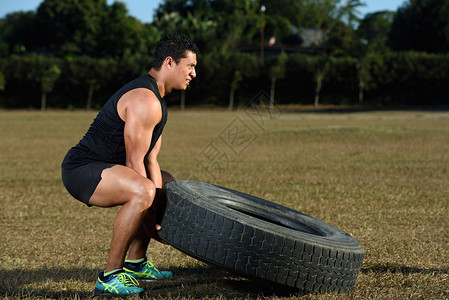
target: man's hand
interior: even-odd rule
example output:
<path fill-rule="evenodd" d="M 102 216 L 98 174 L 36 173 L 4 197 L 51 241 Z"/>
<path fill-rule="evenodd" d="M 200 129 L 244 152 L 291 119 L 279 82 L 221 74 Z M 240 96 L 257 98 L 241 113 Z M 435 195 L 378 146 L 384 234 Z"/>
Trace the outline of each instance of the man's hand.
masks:
<path fill-rule="evenodd" d="M 147 234 L 152 238 L 164 244 L 168 244 L 158 236 L 157 231 L 161 230 L 161 225 L 159 224 L 161 221 L 165 210 L 166 204 L 167 199 L 165 194 L 162 189 L 156 189 L 156 195 L 153 202 L 152 206 L 147 211 L 144 221 L 143 225 Z"/>
<path fill-rule="evenodd" d="M 151 211 L 147 211 L 143 224 L 145 231 L 149 237 L 158 241 L 164 244 L 168 244 L 160 238 L 157 233 L 157 231 L 161 230 L 161 226 L 156 220 L 156 218 Z"/>

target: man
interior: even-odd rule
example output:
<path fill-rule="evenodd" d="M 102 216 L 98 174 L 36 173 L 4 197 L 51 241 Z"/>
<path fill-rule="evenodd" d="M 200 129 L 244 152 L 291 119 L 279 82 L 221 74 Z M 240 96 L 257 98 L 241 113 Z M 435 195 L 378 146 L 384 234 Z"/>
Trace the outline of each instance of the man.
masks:
<path fill-rule="evenodd" d="M 110 98 L 101 110 L 80 142 L 68 152 L 62 164 L 62 181 L 71 195 L 89 206 L 110 207 L 121 205 L 114 222 L 109 258 L 105 271 L 100 273 L 94 290 L 96 294 L 128 295 L 141 293 L 144 289 L 137 287 L 139 278 L 164 279 L 172 276 L 171 272 L 158 271 L 146 258 L 146 252 L 150 239 L 160 227 L 148 212 L 164 183 L 173 180 L 169 173 L 160 170 L 157 158 L 161 145 L 161 135 L 167 119 L 167 110 L 163 97 L 175 89 L 185 90 L 196 75 L 195 68 L 198 49 L 186 36 L 178 34 L 169 34 L 160 40 L 156 46 L 154 60 L 150 71 L 125 85 Z M 144 230 L 150 223 L 153 230 Z M 125 262 L 125 256 L 128 251 L 128 256 Z"/>

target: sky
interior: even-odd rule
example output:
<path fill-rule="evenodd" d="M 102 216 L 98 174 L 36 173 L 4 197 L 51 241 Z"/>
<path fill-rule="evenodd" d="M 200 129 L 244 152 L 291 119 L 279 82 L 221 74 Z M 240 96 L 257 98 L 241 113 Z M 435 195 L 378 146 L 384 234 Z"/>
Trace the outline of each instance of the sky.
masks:
<path fill-rule="evenodd" d="M 128 8 L 129 14 L 144 23 L 151 23 L 153 18 L 154 11 L 163 0 L 120 0 L 120 2 L 124 2 Z M 39 4 L 44 0 L 0 0 L 0 18 L 3 18 L 6 14 L 19 11 L 37 10 Z M 389 10 L 396 11 L 397 9 L 405 0 L 363 0 L 367 5 L 359 10 L 362 15 L 381 10 Z M 115 0 L 107 0 L 108 5 L 112 4 Z"/>

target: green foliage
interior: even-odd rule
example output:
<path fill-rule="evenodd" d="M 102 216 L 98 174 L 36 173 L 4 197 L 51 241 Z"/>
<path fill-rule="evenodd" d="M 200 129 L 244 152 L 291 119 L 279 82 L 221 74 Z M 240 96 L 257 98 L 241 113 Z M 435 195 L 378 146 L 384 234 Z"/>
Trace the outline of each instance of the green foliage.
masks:
<path fill-rule="evenodd" d="M 104 0 L 44 0 L 36 12 L 17 12 L 0 19 L 0 70 L 3 74 L 0 85 L 4 90 L 0 96 L 0 107 L 35 107 L 36 95 L 50 93 L 49 107 L 74 107 L 99 108 L 120 86 L 149 69 L 155 44 L 166 33 L 175 31 L 187 34 L 201 49 L 197 69 L 198 76 L 185 95 L 189 104 L 204 104 L 227 105 L 231 93 L 236 105 L 244 105 L 262 90 L 276 90 L 276 101 L 280 103 L 312 103 L 335 104 L 354 104 L 363 97 L 365 105 L 446 104 L 444 88 L 447 84 L 448 56 L 443 54 L 435 56 L 419 53 L 389 53 L 388 42 L 396 49 L 413 49 L 447 53 L 447 1 L 411 0 L 403 5 L 396 15 L 391 12 L 377 12 L 366 16 L 360 21 L 356 9 L 363 4 L 358 0 L 343 1 L 339 0 L 194 0 L 190 1 L 164 0 L 155 13 L 153 24 L 143 24 L 129 15 L 126 6 L 120 2 L 109 4 Z M 259 64 L 260 42 L 266 45 L 264 65 Z M 169 104 L 177 104 L 180 95 L 174 94 L 165 98 Z M 294 53 L 304 50 L 306 44 L 312 55 Z M 275 46 L 266 44 L 273 36 L 276 40 Z M 251 54 L 239 52 L 248 50 Z"/>
<path fill-rule="evenodd" d="M 161 32 L 167 33 L 175 31 L 187 34 L 198 45 L 202 52 L 220 51 L 219 52 L 227 51 L 240 45 L 251 44 L 258 40 L 260 29 L 259 1 L 228 1 L 230 0 L 212 1 L 201 0 L 191 1 L 166 0 L 159 7 L 156 14 L 154 23 Z"/>
<path fill-rule="evenodd" d="M 308 29 L 314 29 L 318 31 L 322 34 L 320 47 L 331 53 L 338 49 L 345 48 L 347 51 L 353 42 L 355 27 L 358 21 L 357 8 L 362 5 L 361 1 L 357 0 L 344 1 L 342 4 L 340 0 L 323 0 L 319 1 L 313 0 L 309 0 L 295 1 L 294 0 L 284 2 L 284 6 L 280 8 L 274 8 L 278 1 L 269 1 L 270 5 L 267 10 L 272 8 L 276 11 L 289 11 L 286 15 L 292 25 L 301 30 Z"/>
<path fill-rule="evenodd" d="M 47 93 L 52 91 L 54 87 L 56 81 L 61 74 L 61 72 L 60 68 L 56 65 L 52 65 L 47 68 L 41 70 L 42 74 L 40 78 L 41 82 L 41 88 L 43 92 Z"/>
<path fill-rule="evenodd" d="M 201 63 L 198 64 L 197 72 L 198 76 L 195 80 L 186 96 L 192 99 L 186 102 L 193 104 L 198 104 L 205 103 L 210 104 L 227 105 L 230 91 L 233 87 L 236 93 L 235 98 L 235 104 L 245 104 L 259 91 L 257 86 L 252 85 L 253 80 L 257 80 L 261 72 L 259 61 L 257 57 L 253 55 L 237 52 L 217 52 L 201 55 Z"/>
<path fill-rule="evenodd" d="M 423 51 L 433 53 L 445 53 L 449 51 L 449 1 L 435 0 L 409 0 L 399 9 L 394 18 L 391 31 L 389 38 L 389 42 L 394 50 L 408 50 Z"/>
<path fill-rule="evenodd" d="M 114 68 L 116 64 L 113 60 L 104 58 L 95 59 L 85 56 L 77 57 L 65 60 L 65 65 L 67 78 L 66 82 L 72 86 L 76 87 L 78 91 L 83 91 L 86 102 L 86 108 L 89 109 L 92 107 L 92 99 L 95 91 L 98 91 L 101 87 L 106 86 L 111 79 L 110 77 L 114 72 L 110 72 Z M 105 70 L 111 70 L 106 73 Z"/>
<path fill-rule="evenodd" d="M 140 55 L 148 55 L 152 53 L 157 42 L 161 36 L 157 31 L 155 27 L 148 24 L 144 25 L 137 20 L 129 16 L 125 5 L 119 1 L 106 8 L 105 16 L 101 21 L 99 25 L 101 29 L 100 34 L 97 36 L 98 40 L 98 45 L 94 49 L 96 53 L 90 53 L 89 56 L 102 57 L 107 57 L 122 58 L 137 54 Z"/>
<path fill-rule="evenodd" d="M 4 56 L 10 54 L 19 54 L 27 52 L 35 48 L 39 41 L 40 34 L 36 22 L 36 14 L 30 11 L 28 12 L 20 12 L 8 14 L 5 19 L 0 22 L 0 55 Z"/>
<path fill-rule="evenodd" d="M 365 94 L 364 105 L 371 106 L 379 106 L 424 105 L 449 104 L 446 96 L 449 80 L 446 75 L 449 71 L 449 54 L 441 55 L 410 52 L 402 53 L 371 54 L 363 60 L 363 74 Z M 286 67 L 285 79 L 279 80 L 276 100 L 282 103 L 291 103 L 312 104 L 314 100 L 314 95 L 316 84 L 316 72 L 326 66 L 325 58 L 312 57 L 304 55 L 289 55 Z M 343 100 L 348 104 L 356 105 L 358 102 L 360 62 L 356 59 L 348 57 L 333 58 L 331 64 L 327 66 L 325 75 L 322 80 L 319 103 L 324 104 L 340 104 Z"/>
<path fill-rule="evenodd" d="M 280 79 L 284 77 L 285 75 L 285 65 L 288 59 L 287 53 L 286 55 L 283 51 L 277 58 L 272 66 L 270 66 L 269 71 L 270 78 L 275 79 Z"/>
<path fill-rule="evenodd" d="M 383 56 L 382 58 L 376 57 L 370 60 L 370 68 L 372 89 L 382 105 L 387 103 L 414 105 L 422 105 L 449 104 L 447 97 L 447 86 L 449 86 L 449 80 L 446 75 L 449 71 L 449 54 L 440 55 L 412 52 L 404 53 L 390 53 Z"/>
<path fill-rule="evenodd" d="M 97 36 L 100 34 L 100 21 L 102 17 L 102 12 L 101 8 L 106 6 L 106 0 L 96 1 L 67 1 L 45 0 L 39 7 L 37 11 L 37 22 L 43 35 L 43 46 L 47 46 L 50 51 L 59 51 L 63 53 L 87 53 L 91 54 L 93 49 L 97 48 L 98 42 Z"/>
<path fill-rule="evenodd" d="M 339 104 L 343 101 L 347 104 L 358 104 L 359 78 L 363 77 L 365 95 L 363 104 L 368 106 L 387 105 L 418 105 L 449 104 L 445 95 L 449 80 L 446 75 L 449 71 L 449 55 L 428 54 L 413 52 L 402 53 L 370 54 L 361 61 L 350 57 L 319 57 L 300 54 L 283 55 L 269 63 L 262 69 L 256 56 L 237 52 L 211 53 L 202 55 L 197 71 L 198 75 L 186 95 L 188 105 L 205 104 L 227 105 L 230 89 L 235 89 L 235 105 L 245 105 L 261 90 L 269 91 L 271 79 L 276 78 L 276 102 L 310 104 L 314 103 L 318 75 L 322 74 L 319 104 Z M 142 73 L 148 71 L 150 59 L 143 60 L 137 56 L 118 61 L 113 59 L 98 59 L 87 57 L 78 57 L 62 59 L 35 55 L 33 56 L 12 56 L 4 58 L 0 61 L 0 72 L 4 74 L 6 83 L 0 99 L 0 107 L 37 107 L 35 100 L 40 93 L 52 93 L 48 103 L 49 107 L 86 107 L 98 108 L 123 84 Z M 178 103 L 178 96 L 167 97 L 168 104 Z M 59 77 L 58 68 L 63 76 Z"/>
<path fill-rule="evenodd" d="M 6 81 L 4 74 L 1 71 L 0 74 L 0 91 L 3 90 L 4 90 Z"/>
<path fill-rule="evenodd" d="M 52 92 L 55 85 L 56 81 L 59 77 L 61 73 L 61 68 L 57 65 L 61 63 L 54 59 L 47 59 L 41 56 L 33 55 L 30 58 L 30 67 L 27 71 L 26 75 L 28 80 L 33 84 L 39 87 L 41 92 L 41 110 L 46 110 L 47 93 Z"/>
<path fill-rule="evenodd" d="M 0 55 L 5 55 L 35 52 L 50 54 L 61 57 L 87 55 L 93 57 L 106 57 L 123 58 L 131 55 L 151 53 L 160 36 L 153 25 L 143 24 L 134 18 L 129 16 L 126 6 L 120 2 L 114 2 L 111 6 L 107 5 L 106 0 L 83 0 L 77 1 L 73 0 L 67 1 L 45 0 L 40 5 L 36 12 L 20 12 L 7 15 L 4 21 L 0 22 Z"/>
<path fill-rule="evenodd" d="M 368 47 L 375 51 L 379 51 L 382 52 L 386 50 L 388 37 L 394 17 L 394 13 L 390 11 L 381 11 L 376 13 L 367 14 L 361 22 L 356 32 L 360 46 L 366 49 Z"/>
<path fill-rule="evenodd" d="M 0 70 L 7 79 L 5 90 L 0 101 L 0 106 L 7 107 L 37 107 L 36 96 L 40 93 L 52 93 L 48 103 L 49 107 L 67 107 L 71 105 L 75 107 L 86 107 L 90 91 L 91 93 L 92 107 L 98 108 L 123 84 L 146 71 L 149 64 L 148 58 L 144 60 L 137 56 L 118 61 L 113 59 L 99 59 L 88 57 L 65 58 L 65 59 L 35 55 L 29 55 L 23 56 L 13 55 L 0 60 Z"/>

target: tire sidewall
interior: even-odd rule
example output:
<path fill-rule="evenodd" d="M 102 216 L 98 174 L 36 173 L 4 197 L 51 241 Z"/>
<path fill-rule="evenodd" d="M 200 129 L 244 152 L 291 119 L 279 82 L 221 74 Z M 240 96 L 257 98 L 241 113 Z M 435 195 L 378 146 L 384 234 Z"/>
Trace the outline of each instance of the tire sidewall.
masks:
<path fill-rule="evenodd" d="M 343 231 L 331 225 L 310 216 L 269 201 L 250 195 L 229 189 L 210 184 L 188 181 L 175 181 L 167 184 L 165 189 L 169 193 L 176 193 L 193 204 L 203 208 L 223 217 L 242 224 L 257 228 L 275 235 L 279 235 L 290 238 L 293 240 L 301 240 L 310 244 L 325 247 L 336 247 L 352 251 L 363 250 L 360 244 L 352 237 L 347 234 Z M 214 201 L 214 198 L 223 199 L 241 205 L 252 208 L 256 213 L 262 211 L 275 214 L 284 218 L 305 224 L 325 234 L 323 235 L 316 235 L 282 226 L 251 216 L 239 211 L 230 208 L 221 201 Z M 201 191 L 207 191 L 205 196 Z"/>

